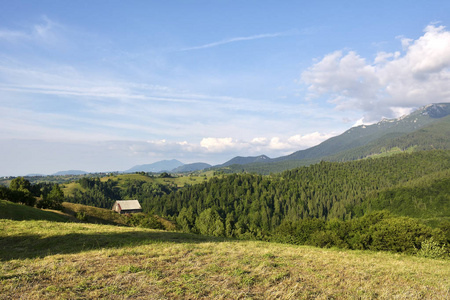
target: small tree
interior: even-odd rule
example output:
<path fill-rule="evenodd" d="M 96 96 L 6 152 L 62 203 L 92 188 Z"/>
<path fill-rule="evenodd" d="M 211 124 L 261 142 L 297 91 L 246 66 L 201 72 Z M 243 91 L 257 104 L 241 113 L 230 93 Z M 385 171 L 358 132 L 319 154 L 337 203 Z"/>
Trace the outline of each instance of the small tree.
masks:
<path fill-rule="evenodd" d="M 64 194 L 62 190 L 60 188 L 58 184 L 55 184 L 50 192 L 47 196 L 44 196 L 43 200 L 42 200 L 37 203 L 37 207 L 39 208 L 50 209 L 62 209 L 62 203 L 64 199 Z"/>
<path fill-rule="evenodd" d="M 20 202 L 24 204 L 29 206 L 33 206 L 36 202 L 36 200 L 33 196 L 30 191 L 31 187 L 31 183 L 27 180 L 22 177 L 18 177 L 14 179 L 13 179 L 10 184 L 10 191 L 8 199 L 9 200 L 13 202 Z"/>
<path fill-rule="evenodd" d="M 18 177 L 14 179 L 13 179 L 10 184 L 10 189 L 13 190 L 25 190 L 30 191 L 31 185 L 31 183 L 23 177 Z"/>

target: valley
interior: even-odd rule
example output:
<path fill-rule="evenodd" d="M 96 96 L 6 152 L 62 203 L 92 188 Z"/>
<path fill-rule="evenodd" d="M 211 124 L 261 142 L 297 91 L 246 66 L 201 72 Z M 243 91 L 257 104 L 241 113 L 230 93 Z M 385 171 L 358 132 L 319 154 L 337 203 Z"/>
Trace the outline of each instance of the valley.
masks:
<path fill-rule="evenodd" d="M 267 299 L 325 298 L 390 298 L 431 299 L 448 297 L 450 236 L 450 119 L 447 112 L 448 105 L 439 104 L 426 107 L 404 118 L 354 128 L 313 148 L 296 152 L 288 156 L 272 159 L 266 156 L 249 157 L 239 156 L 219 166 L 200 164 L 186 165 L 173 161 L 177 166 L 171 171 L 139 170 L 139 166 L 131 173 L 111 172 L 84 174 L 80 171 L 75 174 L 3 178 L 0 189 L 0 243 L 0 297 L 7 299 L 20 292 L 24 297 L 53 299 L 66 298 L 146 298 L 150 292 L 153 299 L 177 299 L 244 298 Z M 138 199 L 144 213 L 120 215 L 110 209 L 118 199 Z"/>

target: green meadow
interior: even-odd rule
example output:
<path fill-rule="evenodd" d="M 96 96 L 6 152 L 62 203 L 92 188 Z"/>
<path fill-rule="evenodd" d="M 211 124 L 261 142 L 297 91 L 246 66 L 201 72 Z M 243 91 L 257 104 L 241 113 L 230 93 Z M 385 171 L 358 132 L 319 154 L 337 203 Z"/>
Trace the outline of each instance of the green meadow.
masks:
<path fill-rule="evenodd" d="M 429 299 L 448 299 L 450 295 L 450 261 L 383 252 L 338 250 L 255 241 L 249 241 L 218 238 L 167 231 L 122 226 L 71 222 L 69 216 L 49 211 L 44 211 L 0 200 L 0 299 L 216 299 Z"/>

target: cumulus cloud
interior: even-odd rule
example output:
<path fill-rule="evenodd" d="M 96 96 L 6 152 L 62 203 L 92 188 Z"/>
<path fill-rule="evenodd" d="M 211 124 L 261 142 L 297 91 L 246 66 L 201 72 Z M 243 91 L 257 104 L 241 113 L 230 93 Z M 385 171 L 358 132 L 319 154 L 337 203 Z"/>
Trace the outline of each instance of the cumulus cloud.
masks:
<path fill-rule="evenodd" d="M 279 155 L 283 155 L 319 144 L 325 140 L 336 135 L 336 133 L 324 133 L 315 132 L 305 135 L 296 135 L 289 137 L 257 137 L 250 140 L 251 141 L 233 139 L 229 137 L 225 138 L 203 138 L 201 141 L 199 146 L 193 144 L 189 144 L 192 151 L 201 151 L 205 153 L 238 153 L 235 155 L 241 155 L 244 153 L 251 155 L 260 154 L 262 153 L 276 156 Z"/>
<path fill-rule="evenodd" d="M 309 134 L 303 135 L 295 135 L 288 138 L 288 140 L 287 140 L 291 147 L 300 147 L 302 148 L 315 146 L 323 141 L 332 137 L 336 135 L 337 134 L 329 133 L 324 133 L 314 132 Z"/>
<path fill-rule="evenodd" d="M 382 117 L 396 117 L 409 112 L 413 108 L 435 102 L 450 102 L 450 96 L 450 32 L 443 26 L 428 25 L 425 29 L 423 35 L 416 40 L 401 38 L 403 53 L 397 51 L 393 53 L 379 52 L 371 63 L 354 51 L 345 52 L 337 51 L 326 55 L 319 61 L 302 73 L 301 78 L 304 83 L 308 85 L 310 99 L 321 96 L 327 96 L 329 102 L 334 103 L 339 110 L 360 110 L 364 112 L 364 122 L 370 122 L 378 120 Z"/>
<path fill-rule="evenodd" d="M 228 149 L 235 148 L 241 144 L 237 142 L 237 141 L 230 137 L 222 138 L 214 138 L 208 137 L 210 138 L 203 138 L 200 143 L 201 147 L 206 149 L 209 152 L 223 152 Z"/>
<path fill-rule="evenodd" d="M 139 141 L 124 141 L 112 142 L 111 146 L 111 150 L 115 150 L 120 149 L 126 152 L 131 156 L 154 156 L 162 155 L 165 157 L 178 157 L 186 155 L 189 156 L 193 154 L 200 155 L 227 155 L 231 156 L 240 155 L 254 155 L 265 154 L 274 157 L 287 154 L 316 145 L 337 134 L 333 133 L 326 134 L 324 133 L 315 132 L 305 135 L 296 135 L 289 137 L 273 137 L 269 138 L 263 137 L 257 137 L 250 140 L 240 140 L 229 137 L 220 138 L 214 137 L 204 137 L 199 143 L 184 141 L 150 140 L 145 142 Z"/>

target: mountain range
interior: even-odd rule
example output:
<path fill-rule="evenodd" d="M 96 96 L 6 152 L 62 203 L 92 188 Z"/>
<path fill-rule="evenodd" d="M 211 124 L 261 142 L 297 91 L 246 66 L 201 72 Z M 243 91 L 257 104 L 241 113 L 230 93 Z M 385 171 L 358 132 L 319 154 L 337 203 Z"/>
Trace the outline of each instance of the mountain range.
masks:
<path fill-rule="evenodd" d="M 145 172 L 152 172 L 156 173 L 161 172 L 169 172 L 179 167 L 184 165 L 183 163 L 175 159 L 171 159 L 173 160 L 164 160 L 160 161 L 150 164 L 137 165 L 123 172 L 126 172 L 124 173 Z"/>
<path fill-rule="evenodd" d="M 166 172 L 180 173 L 185 172 L 192 172 L 206 169 L 223 170 L 227 172 L 233 172 L 246 171 L 267 174 L 271 172 L 277 172 L 322 161 L 349 161 L 377 155 L 388 154 L 393 151 L 411 151 L 435 149 L 450 149 L 450 103 L 437 103 L 422 107 L 408 115 L 395 119 L 384 119 L 377 123 L 370 125 L 362 125 L 350 128 L 340 135 L 331 138 L 313 147 L 295 152 L 289 155 L 276 158 L 270 158 L 266 155 L 252 156 L 237 156 L 222 164 L 214 166 L 201 162 L 189 164 L 185 164 L 175 159 L 159 161 L 151 164 L 136 165 L 123 173 L 146 172 L 151 172 L 155 173 Z M 88 172 L 75 170 L 58 172 L 53 175 L 84 174 Z"/>
<path fill-rule="evenodd" d="M 267 158 L 264 162 L 256 161 L 258 157 L 248 157 L 244 160 L 238 157 L 214 168 L 225 169 L 231 172 L 243 171 L 262 173 L 279 172 L 285 170 L 318 162 L 322 160 L 329 161 L 349 161 L 388 153 L 394 151 L 413 151 L 437 149 L 450 149 L 450 103 L 439 103 L 425 106 L 406 116 L 396 119 L 384 119 L 373 125 L 362 125 L 351 128 L 340 135 L 331 138 L 313 147 L 295 152 L 289 155 L 271 159 Z"/>

